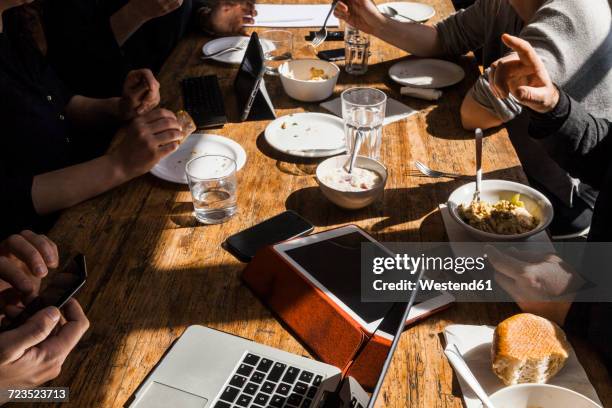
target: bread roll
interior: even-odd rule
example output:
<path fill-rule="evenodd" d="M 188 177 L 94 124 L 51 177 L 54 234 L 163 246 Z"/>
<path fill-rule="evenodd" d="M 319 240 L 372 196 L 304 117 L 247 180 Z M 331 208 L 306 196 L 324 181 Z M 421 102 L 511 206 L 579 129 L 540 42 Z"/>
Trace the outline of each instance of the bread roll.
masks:
<path fill-rule="evenodd" d="M 495 374 L 507 385 L 522 383 L 544 383 L 554 376 L 564 365 L 569 355 L 570 346 L 562 329 L 554 323 L 544 318 L 532 314 L 524 313 L 510 317 L 499 324 L 495 330 L 492 348 L 492 368 Z"/>

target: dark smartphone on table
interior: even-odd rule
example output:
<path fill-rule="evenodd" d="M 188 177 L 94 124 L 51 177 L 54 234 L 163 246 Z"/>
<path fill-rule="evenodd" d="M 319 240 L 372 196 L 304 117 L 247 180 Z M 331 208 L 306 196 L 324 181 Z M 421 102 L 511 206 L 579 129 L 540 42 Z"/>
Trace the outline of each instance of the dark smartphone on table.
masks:
<path fill-rule="evenodd" d="M 318 52 L 317 56 L 322 59 L 328 61 L 337 61 L 344 60 L 345 58 L 345 49 L 343 48 L 337 48 L 339 49 L 326 50 Z"/>
<path fill-rule="evenodd" d="M 227 238 L 224 244 L 225 249 L 226 249 L 240 260 L 244 262 L 250 262 L 258 250 L 269 245 L 308 234 L 314 230 L 314 226 L 308 221 L 294 211 L 288 210 Z"/>
<path fill-rule="evenodd" d="M 61 309 L 69 299 L 73 297 L 86 282 L 87 274 L 85 255 L 79 254 L 73 258 L 63 267 L 49 278 L 46 285 L 41 291 L 38 296 L 28 303 L 23 311 L 5 327 L 0 330 L 4 331 L 16 328 L 23 324 L 27 319 L 48 306 L 54 306 Z"/>

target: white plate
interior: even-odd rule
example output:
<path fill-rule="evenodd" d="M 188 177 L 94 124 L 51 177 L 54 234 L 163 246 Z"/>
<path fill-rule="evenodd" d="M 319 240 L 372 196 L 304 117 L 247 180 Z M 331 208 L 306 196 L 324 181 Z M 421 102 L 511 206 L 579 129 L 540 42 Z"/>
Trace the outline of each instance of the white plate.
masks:
<path fill-rule="evenodd" d="M 204 56 L 241 44 L 248 44 L 249 37 L 245 36 L 235 36 L 231 37 L 223 37 L 212 40 L 205 44 L 202 49 Z M 246 48 L 238 51 L 228 52 L 212 59 L 216 61 L 231 64 L 240 64 L 244 56 Z M 260 40 L 264 53 L 274 49 L 274 44 L 268 41 Z"/>
<path fill-rule="evenodd" d="M 279 151 L 292 156 L 317 158 L 328 157 L 342 153 L 346 150 L 345 144 L 344 127 L 342 119 L 336 116 L 322 113 L 313 113 L 309 112 L 286 115 L 275 120 L 268 125 L 265 131 L 265 139 L 272 147 Z"/>
<path fill-rule="evenodd" d="M 378 6 L 379 10 L 384 14 L 387 14 L 384 6 L 389 6 L 396 10 L 400 14 L 407 16 L 417 21 L 422 22 L 426 21 L 433 17 L 436 13 L 433 7 L 426 4 L 411 2 L 388 2 L 390 3 L 385 3 Z M 398 21 L 403 22 L 408 22 L 411 20 L 398 15 L 392 18 Z"/>
<path fill-rule="evenodd" d="M 396 82 L 403 85 L 425 88 L 441 88 L 453 85 L 461 81 L 465 76 L 464 70 L 458 65 L 448 61 L 436 59 L 419 59 L 415 58 L 398 62 L 389 69 L 389 76 Z"/>
<path fill-rule="evenodd" d="M 166 181 L 183 184 L 188 183 L 185 173 L 185 168 L 186 164 L 190 159 L 208 154 L 217 154 L 232 158 L 236 161 L 237 170 L 240 170 L 244 165 L 246 161 L 246 153 L 242 147 L 234 141 L 225 137 L 217 135 L 194 133 L 187 138 L 174 153 L 164 158 L 150 171 L 153 175 Z"/>

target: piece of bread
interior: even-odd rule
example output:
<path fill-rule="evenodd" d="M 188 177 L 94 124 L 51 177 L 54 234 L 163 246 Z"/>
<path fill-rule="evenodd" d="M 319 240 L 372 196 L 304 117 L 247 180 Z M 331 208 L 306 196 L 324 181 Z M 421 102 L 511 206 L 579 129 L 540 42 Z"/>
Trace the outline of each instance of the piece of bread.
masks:
<path fill-rule="evenodd" d="M 554 323 L 544 318 L 532 314 L 522 313 L 511 317 L 500 323 L 495 329 L 491 353 L 492 361 L 492 368 L 495 374 L 507 385 L 522 383 L 544 383 L 554 376 L 564 366 L 569 354 L 570 346 L 562 329 Z"/>
<path fill-rule="evenodd" d="M 176 114 L 177 121 L 181 127 L 181 132 L 182 138 L 180 142 L 184 141 L 187 137 L 193 133 L 197 128 L 194 122 L 189 113 L 183 110 L 179 110 Z"/>

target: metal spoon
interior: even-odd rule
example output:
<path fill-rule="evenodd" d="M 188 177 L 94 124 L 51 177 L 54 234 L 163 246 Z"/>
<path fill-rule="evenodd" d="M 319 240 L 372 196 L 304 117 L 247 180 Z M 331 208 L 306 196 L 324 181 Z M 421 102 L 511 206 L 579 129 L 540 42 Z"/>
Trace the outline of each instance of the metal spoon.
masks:
<path fill-rule="evenodd" d="M 482 155 L 483 135 L 483 131 L 478 127 L 475 131 L 476 153 L 476 185 L 474 194 L 473 201 L 480 201 L 480 196 L 482 180 Z"/>
<path fill-rule="evenodd" d="M 409 20 L 414 23 L 421 24 L 421 22 L 414 19 L 406 15 L 402 14 L 401 14 L 394 8 L 387 5 L 386 7 L 385 5 L 385 10 L 387 11 L 387 15 L 392 18 L 396 16 L 402 17 Z"/>
<path fill-rule="evenodd" d="M 486 392 L 482 387 L 476 378 L 463 358 L 455 343 L 453 345 L 454 350 L 450 348 L 444 352 L 455 371 L 467 384 L 474 392 L 481 401 L 484 407 L 495 408 L 492 402 L 489 398 Z"/>
<path fill-rule="evenodd" d="M 363 138 L 362 132 L 358 129 L 354 144 L 347 170 L 349 174 L 351 174 L 354 167 L 357 156 L 357 154 L 360 149 L 362 142 L 362 136 Z"/>

